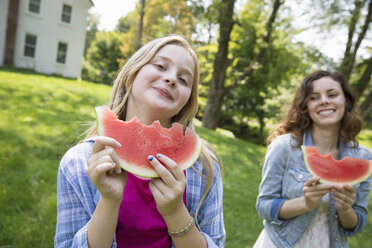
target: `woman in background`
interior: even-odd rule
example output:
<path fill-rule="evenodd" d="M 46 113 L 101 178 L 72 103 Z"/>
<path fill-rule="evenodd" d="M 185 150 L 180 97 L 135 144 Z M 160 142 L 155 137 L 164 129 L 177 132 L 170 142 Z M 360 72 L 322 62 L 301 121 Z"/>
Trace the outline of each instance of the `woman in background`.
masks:
<path fill-rule="evenodd" d="M 346 156 L 371 160 L 372 156 L 368 149 L 358 144 L 356 137 L 361 129 L 362 121 L 357 108 L 357 99 L 344 77 L 340 74 L 326 71 L 317 71 L 305 77 L 296 93 L 285 119 L 268 139 L 269 146 L 266 154 L 256 208 L 260 217 L 264 219 L 264 228 L 254 246 L 267 248 L 274 247 L 280 248 L 291 247 L 348 247 L 347 236 L 352 236 L 363 229 L 367 221 L 368 210 L 367 209 L 371 182 L 372 178 L 353 186 L 349 185 L 339 185 L 321 184 L 318 177 L 311 177 L 305 166 L 300 145 L 315 146 L 319 154 L 324 155 L 331 154 L 333 158 L 339 160 Z"/>

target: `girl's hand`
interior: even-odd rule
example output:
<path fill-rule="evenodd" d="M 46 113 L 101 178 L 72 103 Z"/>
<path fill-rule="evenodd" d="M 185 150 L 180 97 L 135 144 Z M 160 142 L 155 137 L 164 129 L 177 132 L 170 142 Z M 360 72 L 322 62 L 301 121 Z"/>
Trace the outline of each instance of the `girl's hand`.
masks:
<path fill-rule="evenodd" d="M 352 186 L 348 185 L 333 185 L 332 188 L 332 193 L 334 193 L 332 196 L 336 203 L 336 208 L 340 214 L 345 213 L 346 213 L 350 210 L 352 210 L 352 206 L 354 203 L 356 198 L 356 194 L 354 189 Z"/>
<path fill-rule="evenodd" d="M 150 163 L 158 173 L 160 176 L 160 178 L 153 178 L 149 186 L 152 193 L 156 202 L 157 208 L 160 214 L 164 217 L 175 215 L 182 209 L 185 208 L 183 201 L 183 195 L 186 185 L 186 180 L 185 176 L 183 172 L 174 161 L 164 155 L 158 154 L 156 159 L 154 156 L 149 156 Z M 169 167 L 169 171 L 165 166 Z M 164 165 L 160 164 L 163 163 Z"/>
<path fill-rule="evenodd" d="M 325 195 L 331 191 L 331 185 L 324 184 L 320 184 L 319 180 L 321 179 L 317 177 L 312 177 L 305 182 L 303 188 L 304 196 L 305 200 L 305 204 L 308 209 L 311 210 L 315 209 L 319 204 L 319 200 Z"/>
<path fill-rule="evenodd" d="M 90 157 L 88 161 L 88 166 L 87 173 L 93 183 L 101 194 L 102 198 L 112 201 L 116 201 L 121 203 L 123 196 L 124 189 L 126 181 L 126 176 L 125 172 L 122 172 L 117 154 L 115 153 L 114 148 L 119 148 L 121 145 L 117 141 L 113 139 L 108 137 L 101 136 L 96 138 Z"/>

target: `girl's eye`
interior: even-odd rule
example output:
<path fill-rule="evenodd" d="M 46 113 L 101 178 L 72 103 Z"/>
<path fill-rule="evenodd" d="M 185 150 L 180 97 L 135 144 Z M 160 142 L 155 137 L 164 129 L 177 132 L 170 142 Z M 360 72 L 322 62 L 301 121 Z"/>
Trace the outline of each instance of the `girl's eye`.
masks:
<path fill-rule="evenodd" d="M 187 83 L 186 79 L 182 78 L 179 78 L 180 81 L 185 85 L 187 85 Z"/>
<path fill-rule="evenodd" d="M 313 101 L 317 99 L 315 96 L 312 96 L 308 99 L 311 101 Z"/>
<path fill-rule="evenodd" d="M 154 64 L 155 66 L 161 70 L 165 70 L 166 69 L 164 65 L 160 64 Z"/>

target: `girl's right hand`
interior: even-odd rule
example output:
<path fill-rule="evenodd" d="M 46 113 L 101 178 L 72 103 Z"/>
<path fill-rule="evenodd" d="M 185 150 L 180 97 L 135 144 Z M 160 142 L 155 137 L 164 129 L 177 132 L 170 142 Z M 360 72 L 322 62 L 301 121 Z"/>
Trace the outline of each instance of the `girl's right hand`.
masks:
<path fill-rule="evenodd" d="M 115 140 L 109 137 L 99 136 L 94 143 L 90 157 L 88 161 L 88 166 L 87 173 L 93 183 L 101 194 L 101 197 L 106 200 L 115 201 L 121 203 L 123 197 L 124 189 L 126 182 L 126 176 L 125 172 L 121 170 L 120 165 L 119 159 L 117 155 L 114 150 L 114 148 L 120 148 L 121 145 Z"/>
<path fill-rule="evenodd" d="M 319 180 L 321 179 L 318 177 L 312 177 L 305 182 L 303 188 L 304 196 L 305 200 L 305 204 L 309 211 L 315 209 L 319 204 L 319 200 L 325 195 L 331 191 L 331 185 L 325 184 L 320 184 Z"/>

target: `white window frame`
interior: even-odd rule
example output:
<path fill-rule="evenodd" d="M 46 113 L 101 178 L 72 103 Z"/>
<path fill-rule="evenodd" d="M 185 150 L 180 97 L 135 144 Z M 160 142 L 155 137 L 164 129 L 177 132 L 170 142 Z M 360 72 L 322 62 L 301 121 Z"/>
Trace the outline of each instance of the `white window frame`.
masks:
<path fill-rule="evenodd" d="M 68 47 L 68 43 L 59 41 L 57 45 L 57 53 L 56 62 L 59 64 L 66 64 L 67 59 Z M 65 50 L 61 50 L 62 47 L 60 46 L 65 46 Z"/>
<path fill-rule="evenodd" d="M 63 3 L 62 8 L 61 18 L 61 22 L 64 23 L 71 24 L 72 18 L 72 5 L 67 4 Z M 69 7 L 69 11 L 68 9 Z"/>
<path fill-rule="evenodd" d="M 36 15 L 39 15 L 40 13 L 41 4 L 41 0 L 29 0 L 28 3 L 27 8 L 28 12 L 32 13 Z M 32 10 L 32 7 L 37 8 L 37 11 Z"/>
<path fill-rule="evenodd" d="M 35 58 L 36 53 L 37 41 L 37 35 L 29 33 L 26 33 L 24 43 L 24 47 L 23 56 L 26 57 L 31 58 Z M 34 44 L 29 43 L 27 38 L 32 36 L 32 38 L 36 38 L 34 40 Z M 32 51 L 32 57 L 31 55 L 26 53 L 27 50 L 30 51 Z M 27 49 L 32 49 L 30 50 Z"/>

